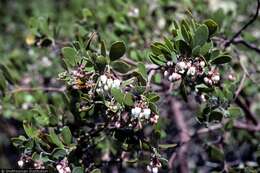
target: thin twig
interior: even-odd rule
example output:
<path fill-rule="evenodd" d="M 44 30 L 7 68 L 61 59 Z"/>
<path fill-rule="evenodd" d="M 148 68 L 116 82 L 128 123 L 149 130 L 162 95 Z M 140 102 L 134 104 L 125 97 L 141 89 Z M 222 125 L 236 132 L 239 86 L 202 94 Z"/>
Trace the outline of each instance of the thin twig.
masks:
<path fill-rule="evenodd" d="M 246 119 L 251 121 L 254 125 L 258 125 L 258 121 L 257 119 L 246 104 L 242 101 L 240 97 L 238 97 L 235 99 L 235 103 L 245 112 L 245 115 Z"/>
<path fill-rule="evenodd" d="M 237 105 L 242 108 L 245 113 L 245 115 L 246 119 L 251 121 L 253 124 L 257 125 L 258 123 L 258 121 L 256 117 L 254 116 L 249 107 L 251 105 L 249 104 L 244 104 L 241 99 L 242 98 L 238 98 L 240 94 L 243 90 L 243 88 L 246 78 L 246 76 L 253 81 L 254 81 L 251 77 L 247 70 L 247 69 L 244 64 L 244 63 L 240 57 L 238 50 L 234 49 L 235 54 L 236 54 L 244 73 L 241 81 L 240 82 L 239 86 L 235 93 L 234 100 Z"/>
<path fill-rule="evenodd" d="M 252 132 L 259 132 L 260 130 L 260 124 L 256 125 L 251 125 L 247 123 L 237 122 L 235 122 L 234 125 L 235 128 L 240 129 L 246 130 Z"/>
<path fill-rule="evenodd" d="M 122 60 L 128 64 L 132 65 L 133 66 L 137 66 L 138 64 L 134 61 L 129 58 L 125 57 L 123 57 Z"/>
<path fill-rule="evenodd" d="M 236 121 L 235 123 L 234 121 L 233 127 L 237 129 L 244 130 L 251 132 L 259 132 L 260 130 L 260 124 L 256 125 L 257 126 L 250 124 L 238 121 Z M 212 131 L 218 130 L 224 127 L 224 125 L 222 124 L 214 124 L 216 125 L 212 125 L 208 128 L 202 128 L 196 131 L 196 135 L 202 135 L 208 133 Z M 228 121 L 224 123 L 224 124 L 228 122 Z"/>
<path fill-rule="evenodd" d="M 232 43 L 235 44 L 240 44 L 245 46 L 250 49 L 255 51 L 255 52 L 260 54 L 260 48 L 255 45 L 256 44 L 249 43 L 241 38 L 237 38 L 235 39 L 234 39 Z"/>
<path fill-rule="evenodd" d="M 147 89 L 149 89 L 151 85 L 152 78 L 156 71 L 155 70 L 151 70 L 149 73 L 147 79 L 148 77 L 147 82 L 146 90 Z"/>
<path fill-rule="evenodd" d="M 65 87 L 60 88 L 46 87 L 36 87 L 34 88 L 18 88 L 11 91 L 11 94 L 13 94 L 21 92 L 30 92 L 41 91 L 56 92 L 62 92 L 62 94 L 65 90 Z"/>
<path fill-rule="evenodd" d="M 259 14 L 260 4 L 260 0 L 257 0 L 257 6 L 255 14 L 252 19 L 247 22 L 232 38 L 228 41 L 225 43 L 225 48 L 226 48 L 232 43 L 233 43 L 234 40 L 239 36 L 240 36 L 241 33 L 249 26 L 256 21 L 257 18 Z"/>
<path fill-rule="evenodd" d="M 239 85 L 239 86 L 235 93 L 234 100 L 238 97 L 244 86 L 244 85 L 246 78 L 246 73 L 244 73 Z"/>
<path fill-rule="evenodd" d="M 246 75 L 252 82 L 256 83 L 258 82 L 254 80 L 249 73 L 246 67 L 245 68 L 245 63 L 243 63 L 247 60 L 245 60 L 246 58 L 245 57 L 241 59 L 240 56 L 239 51 L 235 48 L 234 47 L 234 52 L 235 52 L 239 60 L 241 66 L 243 70 Z"/>
<path fill-rule="evenodd" d="M 177 125 L 180 131 L 179 135 L 180 137 L 180 141 L 181 145 L 178 151 L 177 156 L 180 166 L 180 172 L 184 173 L 188 173 L 189 172 L 188 165 L 187 151 L 188 149 L 188 142 L 190 139 L 190 137 L 187 125 L 183 115 L 181 111 L 181 105 L 178 101 L 171 99 L 170 103 L 171 105 L 171 110 L 174 115 L 174 118 Z M 173 153 L 170 160 L 169 161 L 169 168 L 172 168 L 173 163 L 175 159 L 176 158 L 175 153 Z"/>

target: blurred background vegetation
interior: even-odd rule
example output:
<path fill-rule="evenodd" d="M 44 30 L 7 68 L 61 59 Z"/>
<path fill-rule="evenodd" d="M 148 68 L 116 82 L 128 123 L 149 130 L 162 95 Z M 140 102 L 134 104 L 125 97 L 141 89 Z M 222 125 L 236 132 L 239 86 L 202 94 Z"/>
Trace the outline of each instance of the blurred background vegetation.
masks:
<path fill-rule="evenodd" d="M 230 37 L 254 14 L 256 6 L 256 0 L 126 0 L 61 0 L 57 1 L 51 0 L 0 0 L 0 61 L 8 68 L 17 87 L 9 88 L 12 92 L 7 97 L 0 91 L 0 168 L 11 168 L 16 167 L 16 162 L 19 157 L 18 152 L 11 144 L 9 139 L 23 133 L 22 122 L 26 120 L 37 121 L 43 124 L 49 121 L 44 115 L 49 113 L 49 104 L 54 105 L 62 115 L 65 105 L 63 96 L 59 93 L 36 90 L 25 92 L 20 88 L 62 87 L 62 83 L 57 80 L 58 73 L 62 71 L 60 63 L 60 48 L 74 40 L 86 37 L 91 33 L 95 31 L 109 44 L 117 40 L 123 40 L 127 45 L 127 56 L 136 61 L 142 61 L 147 59 L 147 52 L 152 41 L 157 41 L 170 34 L 170 30 L 173 20 L 178 20 L 192 14 L 195 19 L 202 20 L 208 18 L 212 18 L 217 21 L 220 26 L 221 36 Z M 240 59 L 234 56 L 232 65 L 237 78 L 242 78 L 243 68 L 247 69 L 247 79 L 243 88 L 243 97 L 249 108 L 256 116 L 260 118 L 259 70 L 260 59 L 257 53 L 243 46 L 238 46 L 234 49 L 239 53 Z M 243 167 L 257 167 L 260 163 L 260 134 L 234 130 L 230 132 L 225 146 L 225 157 L 235 165 Z M 217 135 L 205 137 L 203 144 L 200 140 L 194 142 L 194 150 L 190 153 L 191 163 L 195 171 L 198 168 L 211 167 L 202 151 L 202 146 L 215 141 Z M 241 35 L 247 41 L 259 46 L 260 38 L 260 18 Z M 163 123 L 165 136 L 163 140 L 167 141 L 175 139 L 177 131 L 171 119 L 164 115 L 163 121 L 169 123 Z M 198 127 L 191 113 L 187 113 L 188 124 L 194 128 Z M 2 73 L 0 73 L 0 89 L 5 91 L 5 84 Z"/>

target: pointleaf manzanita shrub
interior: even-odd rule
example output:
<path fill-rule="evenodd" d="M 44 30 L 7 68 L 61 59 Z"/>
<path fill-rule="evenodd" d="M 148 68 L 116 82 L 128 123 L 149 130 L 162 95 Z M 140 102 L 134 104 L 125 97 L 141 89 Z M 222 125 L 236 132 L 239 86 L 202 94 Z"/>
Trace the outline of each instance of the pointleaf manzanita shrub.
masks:
<path fill-rule="evenodd" d="M 62 58 L 65 71 L 60 73 L 58 78 L 63 81 L 67 86 L 65 97 L 70 114 L 59 115 L 45 126 L 40 125 L 35 122 L 24 122 L 24 129 L 27 136 L 20 136 L 13 139 L 13 143 L 21 150 L 21 157 L 17 164 L 23 168 L 49 169 L 60 173 L 79 172 L 98 172 L 116 164 L 123 167 L 132 166 L 139 166 L 144 167 L 151 172 L 157 172 L 165 159 L 161 157 L 155 132 L 160 129 L 157 125 L 159 118 L 159 112 L 156 104 L 160 98 L 158 94 L 152 91 L 151 84 L 155 81 L 148 81 L 147 73 L 149 66 L 146 68 L 145 62 L 137 63 L 127 63 L 124 56 L 126 49 L 125 43 L 119 41 L 113 43 L 108 52 L 103 41 L 93 44 L 93 36 L 85 44 L 79 41 L 73 42 L 71 46 L 62 48 Z M 198 117 L 199 121 L 219 120 L 226 111 L 229 105 L 228 96 L 221 99 L 218 95 L 229 94 L 222 90 L 222 78 L 220 73 L 221 65 L 230 61 L 230 57 L 215 46 L 211 39 L 218 30 L 217 24 L 212 20 L 207 20 L 202 23 L 198 23 L 193 20 L 184 20 L 179 23 L 174 22 L 171 35 L 162 42 L 156 42 L 151 45 L 150 61 L 156 66 L 156 71 L 162 78 L 175 87 L 175 91 L 180 93 L 185 101 L 192 92 L 198 98 L 198 102 L 204 102 L 202 113 Z"/>
<path fill-rule="evenodd" d="M 160 73 L 162 77 L 170 82 L 173 88 L 179 88 L 175 91 L 181 95 L 183 99 L 187 101 L 187 96 L 190 94 L 194 94 L 198 102 L 204 104 L 201 106 L 202 111 L 197 118 L 201 121 L 220 120 L 224 115 L 228 116 L 230 112 L 226 111 L 234 95 L 235 87 L 233 81 L 224 80 L 219 72 L 227 70 L 223 64 L 230 62 L 231 58 L 228 53 L 222 51 L 216 47 L 211 39 L 216 33 L 218 30 L 218 25 L 211 19 L 206 20 L 202 23 L 196 23 L 193 19 L 189 20 L 187 19 L 180 22 L 181 23 L 175 22 L 172 27 L 172 38 L 165 38 L 163 43 L 159 42 L 156 42 L 151 45 L 151 50 L 152 52 L 149 57 L 152 62 L 158 66 L 156 69 Z"/>

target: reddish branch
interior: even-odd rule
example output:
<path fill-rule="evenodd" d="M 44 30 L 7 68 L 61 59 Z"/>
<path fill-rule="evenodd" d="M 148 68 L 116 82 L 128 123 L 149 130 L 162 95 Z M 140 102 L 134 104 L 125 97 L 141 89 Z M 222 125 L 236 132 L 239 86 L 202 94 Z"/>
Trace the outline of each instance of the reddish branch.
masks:
<path fill-rule="evenodd" d="M 19 93 L 20 92 L 30 92 L 41 91 L 56 92 L 64 92 L 65 90 L 64 86 L 63 88 L 44 87 L 36 87 L 34 88 L 21 88 L 13 89 L 15 90 L 11 91 L 11 94 Z"/>
<path fill-rule="evenodd" d="M 251 125 L 247 123 L 237 122 L 235 122 L 234 125 L 235 128 L 245 130 L 252 132 L 259 132 L 260 130 L 260 124 L 256 125 Z"/>
<path fill-rule="evenodd" d="M 235 33 L 233 37 L 225 42 L 224 45 L 225 48 L 229 47 L 232 44 L 241 44 L 257 52 L 258 53 L 260 53 L 260 49 L 255 45 L 247 42 L 241 38 L 240 37 L 240 36 L 245 29 L 247 28 L 257 20 L 259 14 L 260 4 L 260 0 L 257 0 L 257 6 L 256 11 L 254 15 L 251 20 L 248 21 L 240 30 Z M 236 98 L 235 101 L 237 105 L 241 107 L 245 113 L 246 118 L 251 121 L 254 125 L 258 125 L 258 121 L 257 120 L 251 112 L 249 108 L 246 104 L 244 104 L 240 98 Z M 237 97 L 240 92 L 242 89 L 237 93 L 236 92 L 236 97 Z"/>
<path fill-rule="evenodd" d="M 174 160 L 175 160 L 177 156 L 178 160 L 178 161 L 180 165 L 180 172 L 184 173 L 188 173 L 189 172 L 188 165 L 187 151 L 188 149 L 188 142 L 190 139 L 190 137 L 187 125 L 184 119 L 184 117 L 181 111 L 181 104 L 178 102 L 172 99 L 171 98 L 170 104 L 172 113 L 173 113 L 176 124 L 178 127 L 180 131 L 179 135 L 180 139 L 180 147 L 176 155 L 174 152 L 169 161 L 169 168 L 172 169 Z"/>
<path fill-rule="evenodd" d="M 258 125 L 258 121 L 257 119 L 246 104 L 242 101 L 240 97 L 238 97 L 235 99 L 235 103 L 244 111 L 246 119 L 250 121 L 255 125 Z"/>
<path fill-rule="evenodd" d="M 249 26 L 255 22 L 259 14 L 260 4 L 260 0 L 257 0 L 257 6 L 255 14 L 252 19 L 247 22 L 240 30 L 236 32 L 232 38 L 225 43 L 225 47 L 231 46 L 229 45 L 232 44 L 235 40 L 235 39 L 239 37 L 244 30 Z"/>
<path fill-rule="evenodd" d="M 234 44 L 239 44 L 243 45 L 248 48 L 255 51 L 256 52 L 260 54 L 260 48 L 255 45 L 256 44 L 249 43 L 246 41 L 240 38 L 237 38 L 231 42 Z"/>
<path fill-rule="evenodd" d="M 259 123 L 256 127 L 255 125 L 251 125 L 247 123 L 236 121 L 235 123 L 234 121 L 233 127 L 237 129 L 244 130 L 251 132 L 260 132 L 260 125 Z M 196 135 L 200 135 L 223 128 L 225 126 L 222 124 L 214 124 L 216 125 L 212 125 L 208 128 L 202 128 L 198 130 L 197 129 Z"/>

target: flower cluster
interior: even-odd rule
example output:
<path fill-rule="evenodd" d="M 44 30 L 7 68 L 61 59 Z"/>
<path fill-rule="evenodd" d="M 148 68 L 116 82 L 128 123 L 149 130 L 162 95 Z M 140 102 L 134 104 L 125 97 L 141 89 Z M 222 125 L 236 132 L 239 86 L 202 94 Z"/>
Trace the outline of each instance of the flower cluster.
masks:
<path fill-rule="evenodd" d="M 66 157 L 58 163 L 56 167 L 57 171 L 60 173 L 71 173 L 71 170 L 69 166 L 68 165 L 68 161 Z"/>
<path fill-rule="evenodd" d="M 206 77 L 204 77 L 204 80 L 205 84 L 212 86 L 210 85 L 216 84 L 220 81 L 220 77 L 219 73 L 217 69 L 213 69 L 209 71 Z"/>
<path fill-rule="evenodd" d="M 45 169 L 45 167 L 43 163 L 44 162 L 40 160 L 36 160 L 34 163 L 34 168 L 37 169 Z"/>
<path fill-rule="evenodd" d="M 33 166 L 34 169 L 45 169 L 45 167 L 43 161 L 39 160 L 34 160 L 36 161 L 32 160 L 32 158 L 31 157 L 27 155 L 23 155 L 19 160 L 17 163 L 17 164 L 20 168 L 31 167 Z"/>
<path fill-rule="evenodd" d="M 22 168 L 24 166 L 24 162 L 21 158 L 17 163 L 20 168 Z"/>
<path fill-rule="evenodd" d="M 150 109 L 145 102 L 136 101 L 138 102 L 129 111 L 126 109 L 112 99 L 107 105 L 107 109 L 106 114 L 109 118 L 111 123 L 114 127 L 119 128 L 128 127 L 142 129 L 144 125 L 149 123 L 154 124 L 158 123 L 159 116 Z"/>
<path fill-rule="evenodd" d="M 32 162 L 31 157 L 27 156 L 28 155 L 23 155 L 23 157 L 22 155 L 17 163 L 20 168 L 26 167 L 29 163 L 30 165 L 31 160 Z"/>
<path fill-rule="evenodd" d="M 197 76 L 200 76 L 204 74 L 205 61 L 199 58 L 195 58 L 195 60 L 182 60 L 176 63 L 174 67 L 174 65 L 171 61 L 167 62 L 167 68 L 164 72 L 164 76 L 168 78 L 168 80 L 172 82 L 177 81 L 183 78 L 184 78 L 185 74 L 190 78 L 193 80 L 195 80 Z"/>
<path fill-rule="evenodd" d="M 105 94 L 106 96 L 106 93 L 110 91 L 113 88 L 119 88 L 122 82 L 122 81 L 118 79 L 114 79 L 111 77 L 109 77 L 105 75 L 101 75 L 100 78 L 99 83 L 98 81 L 98 86 L 96 90 L 97 93 L 100 94 Z"/>
<path fill-rule="evenodd" d="M 131 109 L 131 115 L 133 119 L 136 119 L 142 122 L 145 121 L 149 121 L 153 124 L 156 124 L 158 122 L 159 116 L 151 111 L 152 110 L 148 107 L 147 103 L 142 100 L 138 102 L 137 102 L 134 107 L 134 108 Z"/>
<path fill-rule="evenodd" d="M 69 72 L 64 72 L 59 74 L 59 79 L 67 81 L 67 84 L 70 86 L 72 86 L 72 88 L 77 90 L 80 89 L 85 89 L 89 90 L 91 88 L 95 85 L 94 80 L 93 82 L 94 73 L 86 71 L 85 69 L 85 65 L 83 64 L 81 64 L 75 69 Z"/>
<path fill-rule="evenodd" d="M 219 82 L 220 78 L 218 71 L 214 68 L 208 72 L 206 72 L 206 64 L 204 60 L 202 58 L 196 57 L 195 59 L 191 60 L 182 59 L 175 64 L 171 61 L 167 62 L 165 72 L 164 70 L 164 75 L 169 81 L 174 82 L 178 81 L 182 79 L 185 79 L 189 81 L 194 82 L 199 78 L 205 77 L 203 79 L 205 83 L 206 84 L 212 86 L 210 85 L 216 84 Z"/>
<path fill-rule="evenodd" d="M 161 163 L 157 157 L 153 157 L 150 162 L 148 166 L 147 164 L 147 170 L 152 173 L 158 173 L 159 168 L 162 166 Z"/>

